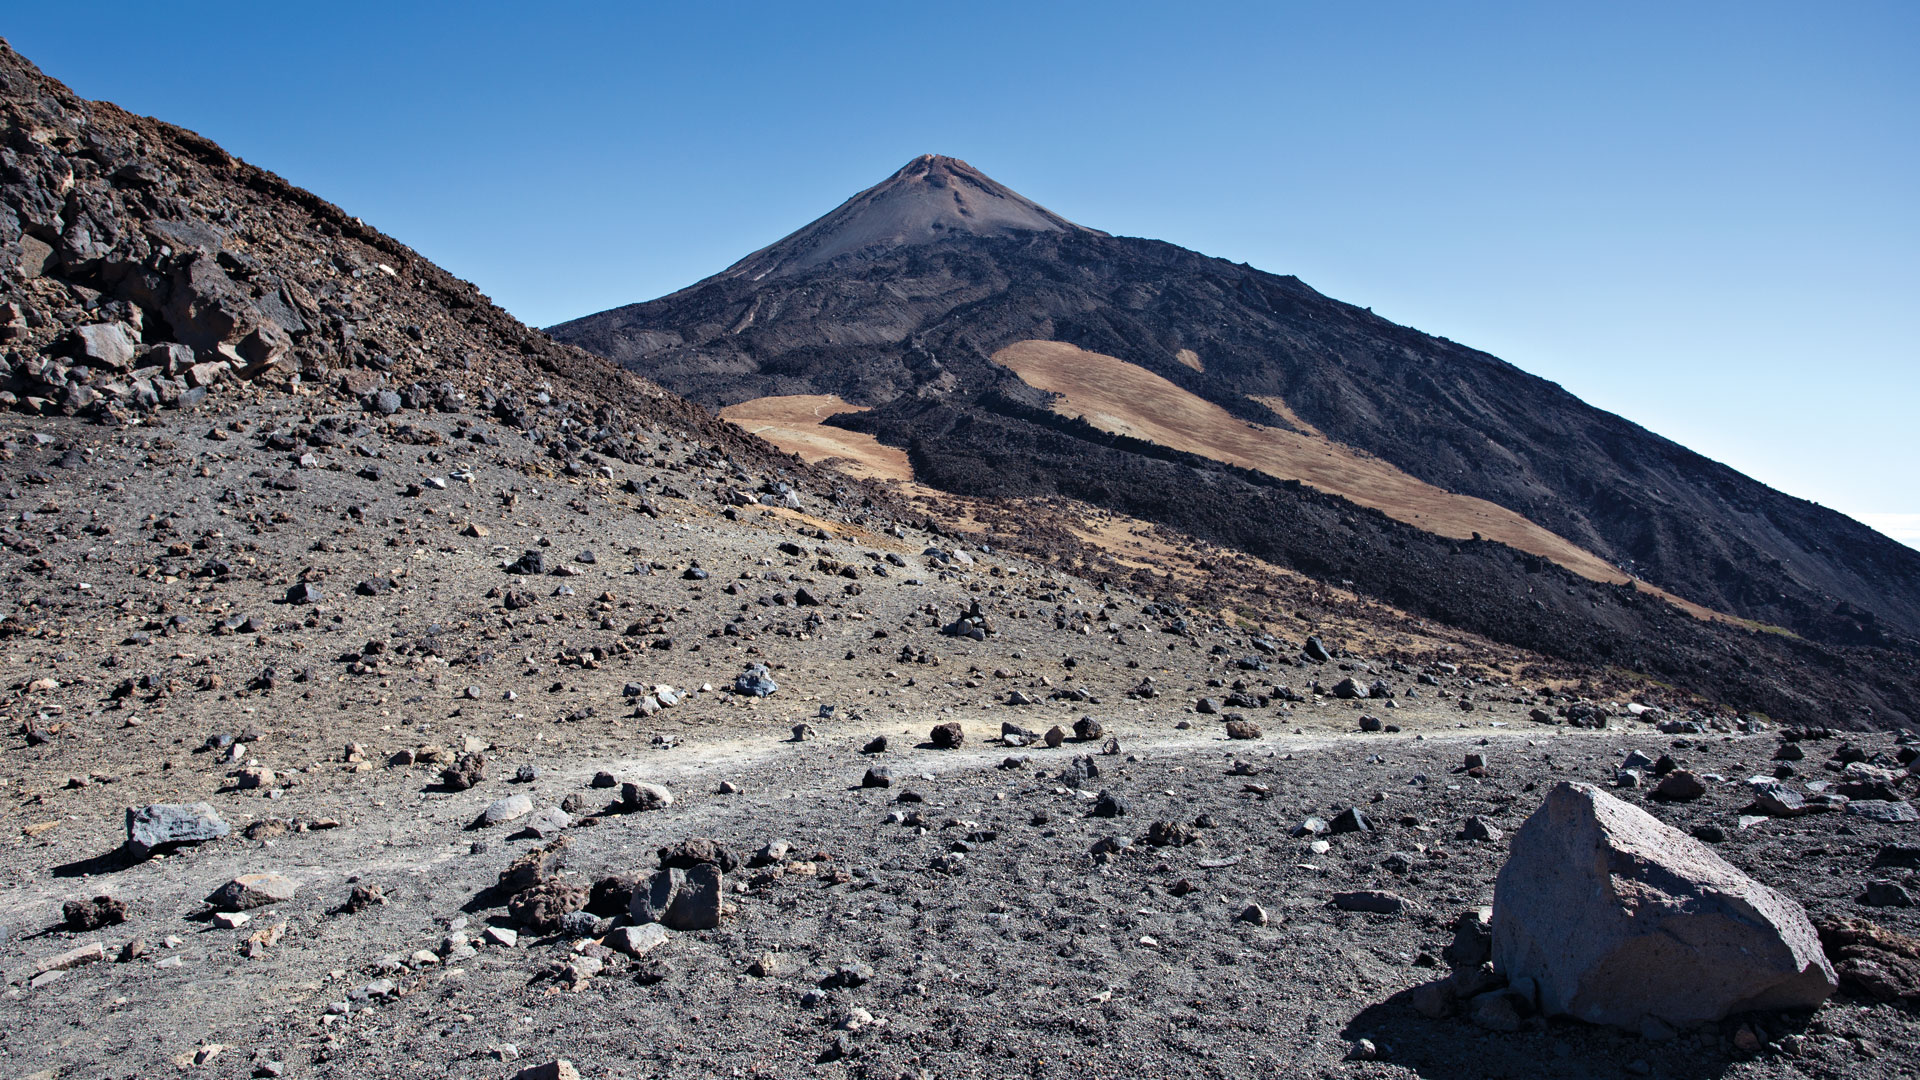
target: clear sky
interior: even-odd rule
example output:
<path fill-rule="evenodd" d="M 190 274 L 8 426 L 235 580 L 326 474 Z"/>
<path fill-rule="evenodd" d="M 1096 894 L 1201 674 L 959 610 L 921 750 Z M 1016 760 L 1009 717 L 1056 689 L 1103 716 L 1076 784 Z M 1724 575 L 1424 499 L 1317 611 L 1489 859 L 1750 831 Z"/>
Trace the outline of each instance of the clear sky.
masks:
<path fill-rule="evenodd" d="M 12 4 L 0 34 L 75 91 L 192 128 L 396 235 L 536 326 L 673 291 L 792 231 L 924 151 L 954 155 L 1067 217 L 1110 232 L 1156 238 L 1285 274 L 1405 324 L 1482 348 L 1759 479 L 1920 543 L 1920 2 L 1448 3 L 1417 2 L 808 4 L 156 4 Z"/>

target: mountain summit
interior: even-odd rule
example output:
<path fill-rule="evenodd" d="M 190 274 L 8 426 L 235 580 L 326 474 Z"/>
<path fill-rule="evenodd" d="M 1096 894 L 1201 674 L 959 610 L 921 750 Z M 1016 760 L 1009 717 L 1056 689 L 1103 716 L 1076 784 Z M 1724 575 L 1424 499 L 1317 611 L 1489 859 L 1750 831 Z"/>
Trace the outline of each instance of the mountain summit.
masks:
<path fill-rule="evenodd" d="M 917 157 L 882 182 L 853 196 L 833 211 L 783 239 L 740 260 L 720 276 L 754 281 L 796 273 L 863 250 L 925 244 L 958 235 L 997 237 L 1023 232 L 1076 232 L 1105 235 L 1073 223 L 995 181 L 961 159 L 929 154 Z"/>

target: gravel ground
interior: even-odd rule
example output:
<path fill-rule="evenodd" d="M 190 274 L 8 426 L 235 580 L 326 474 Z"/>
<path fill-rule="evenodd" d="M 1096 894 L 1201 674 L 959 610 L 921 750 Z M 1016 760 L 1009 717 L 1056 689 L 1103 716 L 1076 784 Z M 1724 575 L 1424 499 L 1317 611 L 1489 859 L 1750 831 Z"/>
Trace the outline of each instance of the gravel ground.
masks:
<path fill-rule="evenodd" d="M 1256 651 L 1253 632 L 1189 611 L 1190 637 L 1164 632 L 1173 613 L 1017 559 L 974 550 L 970 567 L 924 555 L 953 541 L 872 522 L 808 495 L 799 510 L 748 508 L 727 519 L 703 492 L 729 471 L 667 438 L 651 463 L 580 477 L 551 476 L 505 432 L 466 417 L 369 424 L 332 449 L 275 450 L 263 436 L 326 418 L 270 397 L 157 429 L 56 428 L 65 443 L 37 446 L 45 421 L 5 429 L 23 479 L 8 484 L 13 561 L 46 560 L 10 579 L 4 661 L 18 727 L 0 759 L 11 798 L 0 815 L 5 987 L 0 1072 L 22 1076 L 510 1076 L 527 1064 L 566 1057 L 588 1076 L 1394 1076 L 1910 1076 L 1911 1013 L 1840 998 L 1813 1015 L 1744 1018 L 1662 1043 L 1555 1019 L 1503 1034 L 1413 1012 L 1403 991 L 1429 979 L 1458 913 L 1488 904 L 1505 843 L 1459 838 L 1470 814 L 1510 835 L 1558 779 L 1608 783 L 1630 749 L 1724 778 L 1696 803 L 1644 805 L 1675 825 L 1722 824 L 1726 858 L 1822 915 L 1857 914 L 1912 934 L 1912 910 L 1858 906 L 1873 855 L 1912 830 L 1835 813 L 1738 827 L 1747 776 L 1772 770 L 1772 734 L 1661 735 L 1639 720 L 1594 732 L 1528 721 L 1543 698 L 1497 677 L 1523 663 L 1464 637 L 1425 657 L 1340 656 L 1320 666 Z M 719 928 L 682 932 L 640 959 L 524 928 L 512 948 L 483 942 L 485 928 L 511 926 L 498 874 L 541 840 L 470 826 L 485 807 L 515 793 L 542 807 L 580 798 L 556 880 L 580 884 L 653 870 L 659 847 L 704 836 L 745 858 L 775 839 L 793 845 L 777 876 L 745 867 L 727 875 Z M 137 863 L 118 855 L 126 806 L 202 799 L 234 826 L 230 837 Z M 299 889 L 234 930 L 209 920 L 208 892 L 251 871 L 285 874 Z M 590 786 L 599 771 L 671 789 L 669 808 L 619 814 L 618 791 Z M 1085 717 L 1106 731 L 1059 747 L 1002 745 L 1003 721 L 1038 732 Z M 62 904 L 99 894 L 125 902 L 127 921 L 80 933 L 63 924 Z M 1344 676 L 1389 682 L 1395 707 L 1316 694 Z M 32 985 L 42 959 L 97 940 L 108 957 Z M 1394 916 L 1336 910 L 1333 893 L 1388 890 L 1407 902 Z M 485 780 L 455 792 L 438 772 L 472 745 L 490 759 Z M 1295 827 L 1354 806 L 1374 828 L 1315 839 Z M 780 689 L 763 699 L 726 692 L 747 664 L 765 663 Z M 940 633 L 976 599 L 994 631 L 979 643 Z M 1195 703 L 1233 693 L 1235 680 L 1274 701 L 1203 715 Z M 687 700 L 648 717 L 623 690 L 687 689 Z M 510 575 L 501 568 L 530 549 L 576 575 Z M 1795 1052 L 1734 1047 L 1743 1021 L 1773 1043 L 1799 1033 Z M 84 469 L 35 464 L 92 438 Z M 1153 822 L 1189 828 L 1193 844 L 1149 844 Z M 1801 778 L 1817 776 L 1836 741 L 1809 742 Z M 1228 741 L 1224 714 L 1245 715 L 1263 737 Z M 933 725 L 960 723 L 962 748 L 934 749 Z M 385 902 L 343 911 L 354 886 L 378 886 Z M 604 965 L 590 976 L 555 968 L 582 955 Z M 249 762 L 274 773 L 257 788 L 239 787 Z M 435 763 L 390 764 L 429 746 L 446 753 Z M 1102 791 L 1125 805 L 1122 816 L 1094 816 Z M 891 787 L 860 786 L 873 765 L 891 769 Z M 241 760 L 206 742 L 239 735 Z M 1363 713 L 1400 729 L 1363 735 Z M 318 599 L 284 602 L 304 578 Z"/>

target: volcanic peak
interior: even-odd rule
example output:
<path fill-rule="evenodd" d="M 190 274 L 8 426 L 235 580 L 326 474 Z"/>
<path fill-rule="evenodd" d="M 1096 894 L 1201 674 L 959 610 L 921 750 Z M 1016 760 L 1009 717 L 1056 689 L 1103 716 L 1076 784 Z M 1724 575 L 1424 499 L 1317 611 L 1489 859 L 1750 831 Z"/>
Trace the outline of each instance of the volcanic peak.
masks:
<path fill-rule="evenodd" d="M 931 243 L 956 234 L 995 238 L 1021 232 L 1076 232 L 1105 235 L 1069 221 L 1000 184 L 960 159 L 929 154 L 915 158 L 879 184 L 855 195 L 833 211 L 783 239 L 740 260 L 719 276 L 755 280 L 788 275 L 857 251 Z"/>

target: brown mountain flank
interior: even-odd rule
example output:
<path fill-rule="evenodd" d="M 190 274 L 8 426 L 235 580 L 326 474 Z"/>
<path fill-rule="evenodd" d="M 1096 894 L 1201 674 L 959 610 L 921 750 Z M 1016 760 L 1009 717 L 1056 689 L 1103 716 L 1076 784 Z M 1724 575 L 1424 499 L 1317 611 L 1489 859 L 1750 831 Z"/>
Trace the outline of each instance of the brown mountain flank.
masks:
<path fill-rule="evenodd" d="M 1294 479 L 1438 535 L 1459 539 L 1483 537 L 1547 559 L 1592 580 L 1618 585 L 1635 580 L 1597 556 L 1509 510 L 1487 500 L 1452 493 L 1419 480 L 1385 462 L 1331 441 L 1310 427 L 1298 432 L 1248 422 L 1136 365 L 1063 342 L 1023 341 L 996 351 L 991 358 L 1034 387 L 1054 394 L 1053 410 L 1060 415 L 1082 419 L 1099 428 L 1286 479 Z M 1719 613 L 1637 582 L 1700 618 L 1713 618 Z"/>
<path fill-rule="evenodd" d="M 904 451 L 881 443 L 873 436 L 823 424 L 828 417 L 841 413 L 867 411 L 865 406 L 851 405 L 835 395 L 787 395 L 758 398 L 718 410 L 721 417 L 789 453 L 797 454 L 808 462 L 828 464 L 855 477 L 910 482 L 913 472 Z"/>

